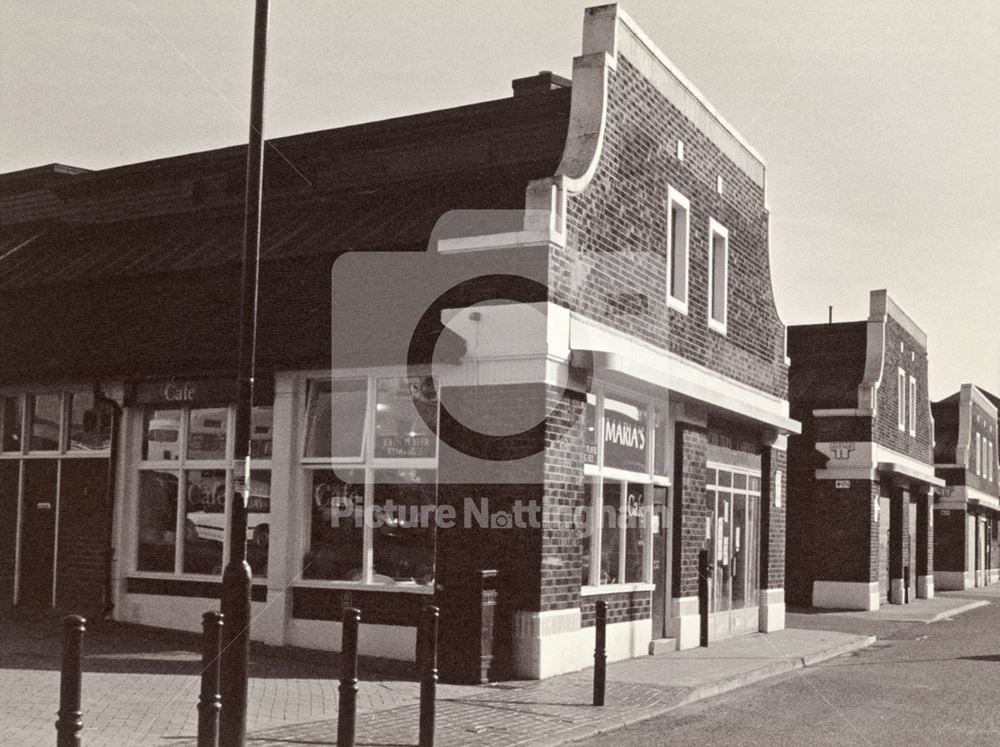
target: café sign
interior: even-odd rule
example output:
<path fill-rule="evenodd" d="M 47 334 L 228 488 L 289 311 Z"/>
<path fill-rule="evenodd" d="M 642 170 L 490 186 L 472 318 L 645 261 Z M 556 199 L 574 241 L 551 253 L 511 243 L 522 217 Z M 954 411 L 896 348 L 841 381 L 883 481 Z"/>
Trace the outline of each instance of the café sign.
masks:
<path fill-rule="evenodd" d="M 604 456 L 605 466 L 634 471 L 646 471 L 646 454 L 647 442 L 645 424 L 641 421 L 610 409 L 605 409 L 603 426 Z"/>
<path fill-rule="evenodd" d="M 195 379 L 182 379 L 173 378 L 165 380 L 143 381 L 132 385 L 129 405 L 150 405 L 164 407 L 219 405 L 235 403 L 237 394 L 237 383 L 235 378 Z"/>

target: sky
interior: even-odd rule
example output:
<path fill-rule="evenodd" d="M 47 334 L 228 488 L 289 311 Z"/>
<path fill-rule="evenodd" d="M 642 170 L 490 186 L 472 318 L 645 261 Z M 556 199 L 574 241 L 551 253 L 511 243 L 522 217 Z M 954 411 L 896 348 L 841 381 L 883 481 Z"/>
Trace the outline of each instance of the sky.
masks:
<path fill-rule="evenodd" d="M 772 265 L 778 308 L 786 324 L 825 322 L 831 304 L 835 322 L 864 319 L 871 288 L 885 288 L 929 335 L 932 398 L 944 397 L 969 380 L 1000 394 L 1000 343 L 993 313 L 1000 258 L 995 246 L 1000 230 L 1000 87 L 995 83 L 1000 64 L 1000 4 L 992 0 L 837 0 L 629 0 L 622 4 L 645 31 L 767 161 Z M 0 173 L 57 161 L 92 169 L 246 142 L 254 2 L 246 0 L 2 0 L 0 15 Z M 568 77 L 581 45 L 584 0 L 420 0 L 271 0 L 265 134 L 274 137 L 506 97 L 512 80 L 546 69 Z"/>

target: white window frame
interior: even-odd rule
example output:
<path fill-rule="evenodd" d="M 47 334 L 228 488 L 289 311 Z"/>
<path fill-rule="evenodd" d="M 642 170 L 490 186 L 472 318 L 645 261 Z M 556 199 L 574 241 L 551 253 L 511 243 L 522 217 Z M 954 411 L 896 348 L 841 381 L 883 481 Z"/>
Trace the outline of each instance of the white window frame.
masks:
<path fill-rule="evenodd" d="M 909 423 L 909 434 L 914 437 L 916 436 L 916 406 L 917 382 L 915 376 L 909 376 L 909 397 L 908 401 L 909 405 L 908 415 Z"/>
<path fill-rule="evenodd" d="M 336 376 L 313 374 L 302 376 L 303 390 L 301 409 L 301 422 L 295 443 L 297 470 L 302 477 L 300 494 L 308 494 L 312 487 L 312 472 L 326 469 L 355 470 L 364 474 L 364 516 L 371 516 L 374 509 L 375 477 L 376 472 L 398 469 L 434 470 L 436 480 L 441 442 L 436 443 L 434 457 L 418 458 L 389 458 L 375 456 L 375 419 L 377 415 L 377 395 L 379 379 L 434 375 L 428 370 L 409 371 L 394 368 L 338 371 Z M 367 395 L 362 450 L 360 458 L 305 457 L 308 408 L 308 393 L 312 382 L 366 379 Z M 374 527 L 372 521 L 363 521 L 362 550 L 362 580 L 303 578 L 303 552 L 308 549 L 312 518 L 311 511 L 306 511 L 304 533 L 305 540 L 295 561 L 295 586 L 351 590 L 398 592 L 434 595 L 434 586 L 399 583 L 374 583 Z M 440 423 L 441 377 L 434 376 L 438 396 L 438 418 Z"/>
<path fill-rule="evenodd" d="M 727 333 L 728 310 L 729 241 L 729 230 L 710 217 L 708 235 L 708 300 L 707 315 L 709 328 L 724 335 Z M 723 261 L 722 266 L 724 271 L 721 285 L 722 305 L 722 320 L 717 320 L 714 315 L 714 308 L 716 299 L 715 254 L 715 243 L 718 236 L 722 241 Z"/>
<path fill-rule="evenodd" d="M 581 587 L 581 597 L 623 591 L 648 591 L 654 588 L 652 573 L 653 510 L 653 486 L 670 486 L 670 480 L 665 476 L 656 474 L 656 452 L 668 445 L 656 443 L 656 411 L 666 409 L 666 403 L 637 396 L 633 393 L 599 384 L 594 384 L 595 412 L 594 422 L 597 448 L 596 464 L 584 464 L 584 474 L 591 491 L 589 538 L 589 582 Z M 646 525 L 643 540 L 643 573 L 641 581 L 602 584 L 600 564 L 605 495 L 603 489 L 606 480 L 620 488 L 619 501 L 623 502 L 627 496 L 627 487 L 630 482 L 643 485 L 643 505 Z M 604 404 L 608 395 L 613 399 L 619 397 L 642 405 L 645 409 L 646 438 L 649 445 L 646 455 L 646 473 L 640 473 L 604 466 Z M 626 549 L 626 522 L 619 527 L 619 549 L 618 568 L 620 573 L 624 570 Z M 619 515 L 623 506 L 619 503 Z"/>
<path fill-rule="evenodd" d="M 667 273 L 667 296 L 668 306 L 684 314 L 688 314 L 690 287 L 690 242 L 691 211 L 689 199 L 672 187 L 668 186 L 667 211 Z M 675 205 L 683 210 L 685 222 L 684 233 L 683 259 L 684 275 L 684 288 L 683 299 L 673 295 L 673 283 L 672 268 L 675 263 L 674 258 L 678 248 L 674 246 L 674 209 Z"/>
<path fill-rule="evenodd" d="M 225 473 L 225 494 L 227 498 L 223 512 L 223 541 L 221 565 L 223 570 L 228 561 L 230 550 L 230 497 L 234 489 L 234 477 L 243 473 L 244 466 L 235 459 L 235 433 L 236 405 L 174 405 L 162 404 L 130 408 L 135 425 L 130 431 L 139 435 L 139 440 L 134 446 L 136 450 L 135 466 L 132 470 L 133 483 L 130 487 L 130 493 L 135 496 L 135 515 L 133 519 L 134 547 L 130 549 L 129 577 L 184 579 L 192 580 L 221 579 L 222 570 L 217 574 L 184 572 L 185 524 L 187 517 L 182 496 L 186 496 L 189 471 L 221 471 Z M 178 474 L 178 503 L 175 519 L 174 571 L 140 570 L 139 566 L 140 534 L 136 521 L 140 513 L 138 506 L 142 472 L 165 472 Z M 215 459 L 190 459 L 187 454 L 190 437 L 190 411 L 204 409 L 220 409 L 226 412 L 226 448 L 224 457 Z M 163 460 L 142 459 L 142 450 L 145 433 L 145 414 L 146 410 L 178 410 L 182 413 L 177 445 L 179 459 Z M 268 472 L 273 490 L 274 475 L 272 445 L 272 458 L 251 458 L 251 471 Z M 286 510 L 285 506 L 277 507 L 271 502 L 272 517 L 269 521 L 273 524 L 274 510 Z M 271 571 L 272 558 L 268 557 L 268 576 Z M 264 580 L 266 576 L 255 576 L 255 581 Z M 274 405 L 260 405 L 268 408 Z"/>
<path fill-rule="evenodd" d="M 906 372 L 900 366 L 897 373 L 897 421 L 899 431 L 906 431 L 906 416 L 907 402 L 906 389 L 907 383 Z"/>

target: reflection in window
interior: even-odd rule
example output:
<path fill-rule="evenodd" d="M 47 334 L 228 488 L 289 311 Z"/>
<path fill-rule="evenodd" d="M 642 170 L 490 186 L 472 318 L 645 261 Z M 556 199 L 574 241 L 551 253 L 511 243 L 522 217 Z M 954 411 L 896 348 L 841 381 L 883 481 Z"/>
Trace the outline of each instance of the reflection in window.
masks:
<path fill-rule="evenodd" d="M 2 406 L 2 422 L 0 426 L 2 430 L 2 443 L 0 450 L 17 452 L 21 452 L 21 439 L 22 417 L 21 398 L 16 396 L 8 396 L 0 399 L 0 406 Z"/>
<path fill-rule="evenodd" d="M 62 399 L 60 394 L 43 394 L 30 397 L 32 403 L 29 430 L 29 451 L 54 451 L 59 449 L 59 439 L 61 415 L 61 403 Z"/>
<path fill-rule="evenodd" d="M 637 483 L 629 483 L 626 499 L 625 523 L 626 565 L 624 579 L 626 583 L 642 582 L 644 574 L 644 545 L 646 530 L 646 513 L 644 493 L 644 485 Z"/>
<path fill-rule="evenodd" d="M 226 531 L 225 503 L 226 499 L 226 472 L 222 470 L 190 470 L 186 473 L 186 490 L 183 555 L 183 573 L 217 574 L 221 572 L 224 536 Z"/>
<path fill-rule="evenodd" d="M 421 585 L 432 585 L 434 576 L 434 555 L 436 488 L 434 470 L 383 470 L 375 473 L 373 524 L 373 583 L 414 582 Z"/>
<path fill-rule="evenodd" d="M 138 506 L 139 547 L 138 552 L 138 571 L 148 571 L 173 572 L 175 559 L 178 477 L 177 473 L 158 471 L 140 471 Z"/>
<path fill-rule="evenodd" d="M 180 460 L 180 434 L 182 410 L 146 410 L 144 414 L 144 429 L 142 459 L 149 461 L 167 461 Z"/>
<path fill-rule="evenodd" d="M 605 481 L 603 485 L 603 501 L 601 535 L 601 551 L 600 584 L 620 583 L 621 579 L 620 559 L 621 495 L 621 482 Z"/>
<path fill-rule="evenodd" d="M 228 408 L 203 408 L 189 410 L 187 458 L 194 460 L 218 460 L 225 459 L 226 453 L 227 418 Z"/>
<path fill-rule="evenodd" d="M 304 558 L 303 572 L 304 578 L 359 581 L 363 580 L 364 489 L 364 471 L 352 469 L 311 470 L 311 517 L 310 546 Z"/>
<path fill-rule="evenodd" d="M 259 406 L 253 408 L 252 415 L 251 448 L 251 457 L 255 459 L 268 459 L 272 458 L 273 430 L 273 406 Z"/>
<path fill-rule="evenodd" d="M 433 458 L 436 453 L 436 435 L 438 399 L 434 381 L 429 375 L 420 377 L 392 378 L 379 379 L 377 388 L 375 457 L 383 458 Z"/>
<path fill-rule="evenodd" d="M 592 481 L 588 479 L 584 485 L 582 508 L 578 510 L 574 520 L 576 533 L 580 537 L 582 553 L 581 585 L 590 585 L 591 551 L 591 538 L 593 530 L 593 492 Z"/>
<path fill-rule="evenodd" d="M 68 446 L 69 451 L 83 451 L 104 450 L 110 448 L 111 430 L 111 409 L 103 405 L 96 405 L 92 393 L 74 393 L 68 395 L 70 416 Z"/>
<path fill-rule="evenodd" d="M 360 458 L 362 453 L 367 400 L 367 381 L 363 379 L 341 379 L 330 381 L 310 381 L 306 419 L 305 457 Z"/>
<path fill-rule="evenodd" d="M 251 470 L 250 495 L 247 506 L 248 511 L 247 534 L 247 560 L 255 577 L 267 576 L 270 526 L 271 496 L 271 483 L 270 472 L 266 470 Z"/>

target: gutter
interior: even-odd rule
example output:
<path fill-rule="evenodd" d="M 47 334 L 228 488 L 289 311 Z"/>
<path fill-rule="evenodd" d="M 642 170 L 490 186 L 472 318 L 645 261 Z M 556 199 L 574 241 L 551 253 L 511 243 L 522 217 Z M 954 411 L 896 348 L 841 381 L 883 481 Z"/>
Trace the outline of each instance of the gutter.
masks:
<path fill-rule="evenodd" d="M 107 511 L 106 518 L 106 533 L 104 547 L 105 558 L 104 603 L 100 615 L 101 619 L 109 618 L 114 608 L 113 594 L 114 580 L 113 570 L 115 558 L 114 535 L 115 498 L 119 449 L 118 437 L 122 416 L 122 405 L 104 393 L 99 382 L 95 382 L 93 392 L 95 402 L 108 406 L 112 409 L 112 419 L 106 502 Z"/>

